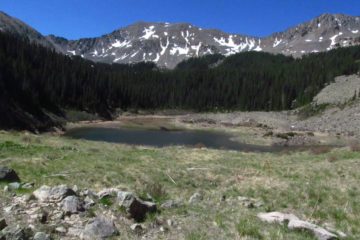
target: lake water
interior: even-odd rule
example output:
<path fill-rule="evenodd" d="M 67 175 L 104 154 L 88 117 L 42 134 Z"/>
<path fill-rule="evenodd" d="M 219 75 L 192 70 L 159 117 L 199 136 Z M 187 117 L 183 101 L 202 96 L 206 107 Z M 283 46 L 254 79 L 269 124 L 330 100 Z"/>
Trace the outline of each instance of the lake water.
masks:
<path fill-rule="evenodd" d="M 173 145 L 192 147 L 196 147 L 203 146 L 208 148 L 234 150 L 248 152 L 277 152 L 289 150 L 294 150 L 294 147 L 274 146 L 262 146 L 246 144 L 231 140 L 233 136 L 225 133 L 210 131 L 197 131 L 185 130 L 177 131 L 155 130 L 138 129 L 116 128 L 85 127 L 68 130 L 65 136 L 77 139 L 82 139 L 96 141 L 100 141 L 133 145 L 141 145 L 158 147 L 175 146 Z"/>

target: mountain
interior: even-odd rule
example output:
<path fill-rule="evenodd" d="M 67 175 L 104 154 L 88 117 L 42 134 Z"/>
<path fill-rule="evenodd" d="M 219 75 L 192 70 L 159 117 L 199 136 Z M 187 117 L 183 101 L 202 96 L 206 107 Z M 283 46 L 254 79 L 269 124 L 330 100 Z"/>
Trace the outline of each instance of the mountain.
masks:
<path fill-rule="evenodd" d="M 49 42 L 44 36 L 34 29 L 25 23 L 13 17 L 12 17 L 1 11 L 0 12 L 0 31 L 7 32 L 20 36 L 25 37 L 27 37 L 30 41 L 38 43 L 46 47 L 54 48 L 53 47 L 55 46 Z"/>
<path fill-rule="evenodd" d="M 144 61 L 155 62 L 159 67 L 174 68 L 179 62 L 192 57 L 199 57 L 210 54 L 221 54 L 226 56 L 245 51 L 263 51 L 278 54 L 292 55 L 298 57 L 308 53 L 328 51 L 337 47 L 343 47 L 360 44 L 360 18 L 339 14 L 324 14 L 310 21 L 289 29 L 283 32 L 275 33 L 270 36 L 262 38 L 235 34 L 230 34 L 217 30 L 203 29 L 187 23 L 157 23 L 139 22 L 97 38 L 87 38 L 76 40 L 70 40 L 52 35 L 44 37 L 40 34 L 25 24 L 4 14 L 0 14 L 0 29 L 28 35 L 30 39 L 37 41 L 44 45 L 53 47 L 59 52 L 69 55 L 77 55 L 96 62 L 113 63 L 134 63 Z"/>

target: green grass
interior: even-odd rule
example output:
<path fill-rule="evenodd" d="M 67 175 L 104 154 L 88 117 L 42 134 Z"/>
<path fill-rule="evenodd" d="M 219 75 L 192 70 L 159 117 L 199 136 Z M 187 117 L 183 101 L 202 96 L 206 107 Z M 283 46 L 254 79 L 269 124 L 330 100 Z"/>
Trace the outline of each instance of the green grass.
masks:
<path fill-rule="evenodd" d="M 161 149 L 67 139 L 58 136 L 46 135 L 37 136 L 14 132 L 0 132 L 0 166 L 8 166 L 16 170 L 23 182 L 34 182 L 36 186 L 64 184 L 97 190 L 107 187 L 118 187 L 132 191 L 145 198 L 149 193 L 159 205 L 167 199 L 181 199 L 186 206 L 167 210 L 148 218 L 147 222 L 160 218 L 174 220 L 180 224 L 182 230 L 165 233 L 183 239 L 315 239 L 310 234 L 290 231 L 281 226 L 262 223 L 256 217 L 258 212 L 273 211 L 290 212 L 305 220 L 321 224 L 328 223 L 351 236 L 349 239 L 360 239 L 360 186 L 360 153 L 344 148 L 313 155 L 312 151 L 287 154 L 267 153 L 245 153 L 230 151 L 199 149 L 190 149 L 179 147 L 169 147 Z M 264 204 L 261 208 L 249 209 L 243 206 L 236 200 L 239 195 L 263 200 Z M 192 205 L 188 204 L 189 196 L 200 190 L 204 196 L 203 203 Z M 113 202 L 106 200 L 101 204 L 111 206 Z M 0 190 L 0 199 L 6 198 L 5 194 Z M 227 200 L 222 203 L 220 199 L 224 194 Z M 337 161 L 327 161 L 331 155 Z"/>

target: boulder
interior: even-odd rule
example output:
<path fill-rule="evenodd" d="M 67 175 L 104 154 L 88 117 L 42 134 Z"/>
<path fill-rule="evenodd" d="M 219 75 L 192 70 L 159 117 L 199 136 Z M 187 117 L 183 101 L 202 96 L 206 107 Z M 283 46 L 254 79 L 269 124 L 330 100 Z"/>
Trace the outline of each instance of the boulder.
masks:
<path fill-rule="evenodd" d="M 41 202 L 59 202 L 61 201 L 68 196 L 73 196 L 77 194 L 71 189 L 64 185 L 62 185 L 56 186 L 52 188 L 44 185 L 38 189 L 33 192 L 33 195 Z"/>
<path fill-rule="evenodd" d="M 14 170 L 7 167 L 0 167 L 0 183 L 1 181 L 10 182 L 20 182 L 20 179 L 17 174 Z"/>
<path fill-rule="evenodd" d="M 147 213 L 155 212 L 157 211 L 157 207 L 155 203 L 150 202 L 146 201 L 143 201 L 135 196 L 133 193 L 129 192 L 118 191 L 117 196 L 117 201 L 120 206 L 125 208 L 126 210 L 131 216 L 135 221 L 140 222 L 144 220 L 146 216 Z"/>
<path fill-rule="evenodd" d="M 49 235 L 43 232 L 37 232 L 34 236 L 33 240 L 49 240 L 51 239 Z"/>
<path fill-rule="evenodd" d="M 98 239 L 102 239 L 107 238 L 118 235 L 119 234 L 113 222 L 107 218 L 103 217 L 98 217 L 93 219 L 86 225 L 84 230 L 82 234 L 81 235 L 81 239 L 89 240 Z"/>
<path fill-rule="evenodd" d="M 74 214 L 85 210 L 84 209 L 82 202 L 79 199 L 78 197 L 74 196 L 67 196 L 62 202 L 62 209 L 65 213 L 66 214 Z"/>
<path fill-rule="evenodd" d="M 190 204 L 194 204 L 202 201 L 203 199 L 203 198 L 202 194 L 201 194 L 197 192 L 198 193 L 195 193 L 190 197 L 189 202 Z"/>

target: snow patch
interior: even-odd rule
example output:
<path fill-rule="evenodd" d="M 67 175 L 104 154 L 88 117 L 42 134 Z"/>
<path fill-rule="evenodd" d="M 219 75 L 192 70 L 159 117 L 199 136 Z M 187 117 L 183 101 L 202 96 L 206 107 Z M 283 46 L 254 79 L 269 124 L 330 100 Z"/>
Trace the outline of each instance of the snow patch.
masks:
<path fill-rule="evenodd" d="M 336 38 L 342 35 L 344 33 L 340 32 L 338 33 L 340 34 L 337 34 L 330 38 L 331 42 L 330 47 L 328 48 L 332 49 L 336 44 Z"/>
<path fill-rule="evenodd" d="M 163 55 L 164 55 L 169 45 L 169 39 L 167 36 L 167 40 L 166 45 L 163 46 L 161 40 L 160 43 L 161 49 L 162 49 L 160 54 Z"/>
<path fill-rule="evenodd" d="M 110 46 L 117 48 L 121 48 L 125 47 L 128 48 L 132 46 L 130 43 L 132 42 L 130 41 L 125 40 L 122 42 L 118 40 L 116 40 L 115 43 L 114 43 Z"/>
<path fill-rule="evenodd" d="M 247 47 L 248 47 L 250 51 L 255 45 L 255 40 L 251 39 L 251 40 L 246 39 L 245 43 L 243 42 L 239 44 L 237 44 L 234 42 L 233 35 L 232 36 L 231 34 L 227 40 L 223 37 L 222 37 L 219 39 L 215 37 L 214 36 L 214 41 L 218 43 L 220 46 L 227 47 L 226 51 L 228 52 L 225 55 L 229 56 L 230 55 L 238 53 L 242 51 Z"/>
<path fill-rule="evenodd" d="M 141 37 L 140 38 L 140 39 L 144 39 L 147 40 L 151 38 L 155 33 L 154 28 L 156 27 L 154 26 L 150 26 L 149 28 L 145 28 L 143 32 L 145 34 Z"/>
<path fill-rule="evenodd" d="M 311 39 L 307 39 L 304 41 L 308 42 L 312 42 L 312 40 Z"/>
<path fill-rule="evenodd" d="M 277 37 L 274 42 L 273 47 L 277 47 L 280 43 L 281 45 L 282 39 L 278 40 Z"/>
<path fill-rule="evenodd" d="M 69 51 L 69 50 L 66 52 L 73 54 L 71 55 L 76 55 L 76 52 L 74 51 Z"/>
<path fill-rule="evenodd" d="M 202 45 L 202 42 L 200 42 L 199 45 L 195 46 L 191 46 L 192 49 L 195 50 L 196 50 L 196 56 L 199 56 L 199 52 Z"/>
<path fill-rule="evenodd" d="M 155 62 L 158 62 L 160 59 L 160 54 L 158 52 L 157 55 L 155 59 L 151 61 Z"/>
<path fill-rule="evenodd" d="M 358 30 L 353 30 L 351 32 L 354 34 L 356 34 L 360 31 Z"/>

